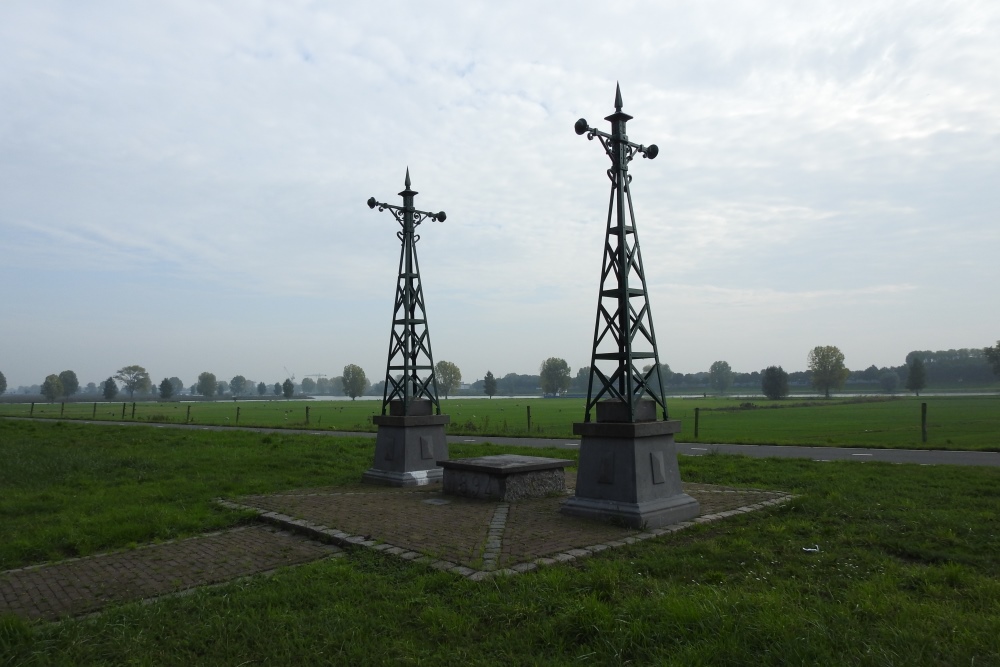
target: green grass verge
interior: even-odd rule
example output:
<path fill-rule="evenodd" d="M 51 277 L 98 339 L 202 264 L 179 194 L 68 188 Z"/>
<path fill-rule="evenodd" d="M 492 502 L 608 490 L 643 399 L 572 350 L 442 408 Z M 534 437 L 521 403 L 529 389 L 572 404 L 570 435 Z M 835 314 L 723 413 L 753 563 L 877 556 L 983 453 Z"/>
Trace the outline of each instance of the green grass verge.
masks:
<path fill-rule="evenodd" d="M 1000 451 L 1000 396 L 947 396 L 943 397 L 853 398 L 772 401 L 717 398 L 675 399 L 669 401 L 670 417 L 681 421 L 684 429 L 678 439 L 685 442 L 833 446 Z M 136 403 L 134 418 L 131 403 L 125 404 L 124 421 L 212 425 L 375 432 L 371 419 L 382 408 L 379 401 L 273 401 L 161 402 Z M 447 433 L 455 435 L 574 438 L 571 424 L 583 420 L 584 399 L 455 399 L 442 401 L 443 411 L 452 417 Z M 0 403 L 0 415 L 76 419 L 122 420 L 123 403 L 73 403 L 30 405 Z M 921 430 L 921 403 L 928 404 L 928 441 L 923 442 Z M 697 439 L 695 434 L 695 409 L 699 409 Z M 531 410 L 531 428 L 529 432 L 527 416 Z"/>
<path fill-rule="evenodd" d="M 696 528 L 527 575 L 478 583 L 366 551 L 147 605 L 125 604 L 93 618 L 54 624 L 30 624 L 11 617 L 0 619 L 0 665 L 70 664 L 353 664 L 973 665 L 1000 665 L 1000 472 L 995 469 L 749 459 L 718 455 L 680 459 L 685 480 L 792 491 L 798 498 L 779 508 Z M 373 443 L 307 436 L 141 430 L 0 421 L 3 503 L 0 540 L 5 567 L 60 553 L 56 533 L 38 527 L 89 522 L 77 535 L 89 549 L 88 533 L 100 534 L 101 549 L 123 547 L 148 535 L 166 537 L 238 523 L 244 516 L 211 506 L 213 496 L 354 481 L 369 464 Z M 495 446 L 452 446 L 453 457 L 495 451 Z M 31 510 L 31 522 L 9 521 Z M 802 551 L 818 543 L 819 553 Z"/>

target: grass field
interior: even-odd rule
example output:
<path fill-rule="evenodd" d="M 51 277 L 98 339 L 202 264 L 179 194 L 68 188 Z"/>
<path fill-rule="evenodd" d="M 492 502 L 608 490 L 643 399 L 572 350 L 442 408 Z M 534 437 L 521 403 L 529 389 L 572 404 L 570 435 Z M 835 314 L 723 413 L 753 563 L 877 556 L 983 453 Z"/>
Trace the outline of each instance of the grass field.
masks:
<path fill-rule="evenodd" d="M 708 443 L 779 444 L 1000 451 L 1000 396 L 948 396 L 920 398 L 874 398 L 753 401 L 754 408 L 741 408 L 747 400 L 718 398 L 674 399 L 668 403 L 671 418 L 683 421 L 679 441 Z M 132 403 L 95 403 L 37 404 L 0 404 L 0 415 L 50 418 L 120 420 L 132 421 L 224 425 L 341 430 L 375 432 L 370 416 L 381 413 L 379 401 L 273 401 L 161 402 L 136 402 L 133 418 Z M 584 399 L 455 399 L 441 401 L 443 411 L 451 416 L 450 434 L 572 438 L 572 423 L 583 419 Z M 921 404 L 925 401 L 928 406 L 928 441 L 924 443 L 921 436 Z M 698 411 L 698 438 L 694 436 L 696 407 Z M 530 433 L 527 420 L 529 407 L 532 415 Z"/>
<path fill-rule="evenodd" d="M 30 624 L 13 617 L 0 618 L 0 665 L 99 664 L 360 664 L 967 665 L 1000 665 L 1000 471 L 990 468 L 930 467 L 849 462 L 827 463 L 714 455 L 680 460 L 682 477 L 689 481 L 792 491 L 797 499 L 771 511 L 737 517 L 520 576 L 478 583 L 366 551 L 147 605 L 123 605 L 92 618 L 53 624 Z M 0 421 L 0 569 L 240 524 L 248 517 L 213 505 L 214 496 L 355 482 L 370 463 L 372 440 L 299 435 L 105 428 L 72 423 Z M 494 452 L 495 446 L 451 446 L 452 457 Z M 531 454 L 573 456 L 569 451 L 530 450 Z"/>

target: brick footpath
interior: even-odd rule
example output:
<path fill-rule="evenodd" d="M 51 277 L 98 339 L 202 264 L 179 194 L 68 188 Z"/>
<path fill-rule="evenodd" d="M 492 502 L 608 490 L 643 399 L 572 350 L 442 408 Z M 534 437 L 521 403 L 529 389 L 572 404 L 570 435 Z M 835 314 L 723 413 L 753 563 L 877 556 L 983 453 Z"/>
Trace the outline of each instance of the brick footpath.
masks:
<path fill-rule="evenodd" d="M 285 566 L 301 564 L 340 553 L 341 549 L 267 526 L 252 526 L 135 549 L 0 572 L 0 614 L 11 613 L 33 619 L 51 620 L 98 611 L 109 604 L 153 598 L 266 572 Z"/>

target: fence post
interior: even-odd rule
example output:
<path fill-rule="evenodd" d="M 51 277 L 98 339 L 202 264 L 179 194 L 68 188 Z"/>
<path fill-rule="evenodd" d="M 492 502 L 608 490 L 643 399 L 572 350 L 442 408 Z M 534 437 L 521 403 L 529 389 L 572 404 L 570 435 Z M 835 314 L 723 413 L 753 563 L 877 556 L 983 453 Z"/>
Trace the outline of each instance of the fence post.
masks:
<path fill-rule="evenodd" d="M 35 403 L 33 402 L 32 401 L 29 413 L 29 417 L 33 416 L 33 412 Z"/>
<path fill-rule="evenodd" d="M 93 405 L 92 419 L 95 419 L 96 417 L 96 412 L 97 404 L 96 401 Z"/>
<path fill-rule="evenodd" d="M 61 404 L 60 417 L 61 419 L 63 417 L 65 408 L 65 402 L 62 402 Z"/>
<path fill-rule="evenodd" d="M 121 418 L 123 421 L 125 417 L 126 407 L 127 404 L 124 402 L 123 401 L 122 408 Z"/>
<path fill-rule="evenodd" d="M 305 423 L 308 424 L 310 423 L 310 407 L 306 405 L 305 410 Z"/>
<path fill-rule="evenodd" d="M 238 426 L 239 422 L 240 414 L 240 409 L 241 409 L 238 405 L 236 415 L 236 423 Z"/>
<path fill-rule="evenodd" d="M 926 443 L 928 439 L 927 424 L 927 403 L 922 401 L 921 408 L 921 426 L 922 442 Z"/>
<path fill-rule="evenodd" d="M 189 404 L 187 407 L 187 411 L 185 424 L 186 424 L 190 423 L 190 417 L 191 407 Z"/>
<path fill-rule="evenodd" d="M 135 418 L 135 414 L 136 404 L 135 402 L 132 403 L 131 418 L 133 419 Z"/>
<path fill-rule="evenodd" d="M 529 404 L 527 407 L 527 427 L 529 434 L 531 430 L 531 409 Z"/>
<path fill-rule="evenodd" d="M 699 433 L 699 423 L 700 409 L 696 407 L 694 410 L 694 439 L 698 439 Z"/>

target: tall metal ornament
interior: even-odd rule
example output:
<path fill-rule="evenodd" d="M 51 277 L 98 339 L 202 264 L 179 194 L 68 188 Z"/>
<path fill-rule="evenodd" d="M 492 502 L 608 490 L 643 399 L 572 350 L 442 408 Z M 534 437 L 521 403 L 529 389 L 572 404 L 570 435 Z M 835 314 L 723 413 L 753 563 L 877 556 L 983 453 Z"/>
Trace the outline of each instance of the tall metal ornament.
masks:
<path fill-rule="evenodd" d="M 396 235 L 402 241 L 381 415 L 372 416 L 372 422 L 378 426 L 373 465 L 362 474 L 362 482 L 401 487 L 425 485 L 443 480 L 443 468 L 437 463 L 450 458 L 444 428 L 450 421 L 450 416 L 441 414 L 424 298 L 415 244 L 420 238 L 414 231 L 426 219 L 445 221 L 445 212 L 434 213 L 418 210 L 413 206 L 416 192 L 412 190 L 408 168 L 401 197 L 404 205 L 397 206 L 379 202 L 373 197 L 368 200 L 368 207 L 391 212 L 402 228 Z"/>
<path fill-rule="evenodd" d="M 622 111 L 621 87 L 616 87 L 615 112 L 606 118 L 611 124 L 611 134 L 593 128 L 582 118 L 575 123 L 575 131 L 591 140 L 598 137 L 613 165 L 607 171 L 611 186 L 604 251 L 585 418 L 586 423 L 591 421 L 591 412 L 601 399 L 616 399 L 626 413 L 624 421 L 633 422 L 642 417 L 642 399 L 649 396 L 661 410 L 665 421 L 668 417 L 659 367 L 659 359 L 630 191 L 631 176 L 627 168 L 635 155 L 641 153 L 644 158 L 653 159 L 659 154 L 656 144 L 645 146 L 628 141 L 625 124 L 633 117 Z M 650 370 L 642 373 L 639 364 L 652 361 Z"/>
<path fill-rule="evenodd" d="M 426 219 L 442 222 L 447 219 L 445 212 L 431 213 L 414 209 L 414 198 L 417 192 L 412 190 L 408 167 L 403 190 L 399 194 L 403 199 L 402 207 L 376 201 L 374 196 L 367 201 L 369 208 L 390 211 L 403 229 L 396 234 L 402 243 L 382 406 L 382 415 L 386 414 L 391 401 L 401 401 L 403 415 L 410 415 L 415 400 L 425 399 L 431 401 L 437 414 L 441 414 L 430 338 L 416 248 L 420 236 L 415 234 L 416 228 Z"/>
<path fill-rule="evenodd" d="M 636 153 L 652 160 L 659 153 L 655 144 L 648 147 L 627 141 L 626 124 L 632 117 L 622 111 L 621 89 L 616 89 L 615 112 L 606 118 L 612 126 L 610 135 L 590 127 L 583 118 L 574 125 L 577 134 L 599 138 L 613 165 L 608 171 L 611 191 L 585 421 L 573 424 L 574 433 L 581 436 L 575 494 L 559 508 L 562 514 L 612 522 L 637 528 L 654 528 L 689 520 L 699 515 L 699 502 L 684 492 L 677 462 L 675 434 L 681 431 L 681 422 L 669 420 L 659 370 L 659 360 L 631 198 L 628 165 Z M 651 370 L 642 373 L 638 367 L 644 361 L 653 361 Z M 657 408 L 662 409 L 663 421 L 657 421 Z M 596 421 L 591 421 L 591 411 L 596 409 Z"/>

